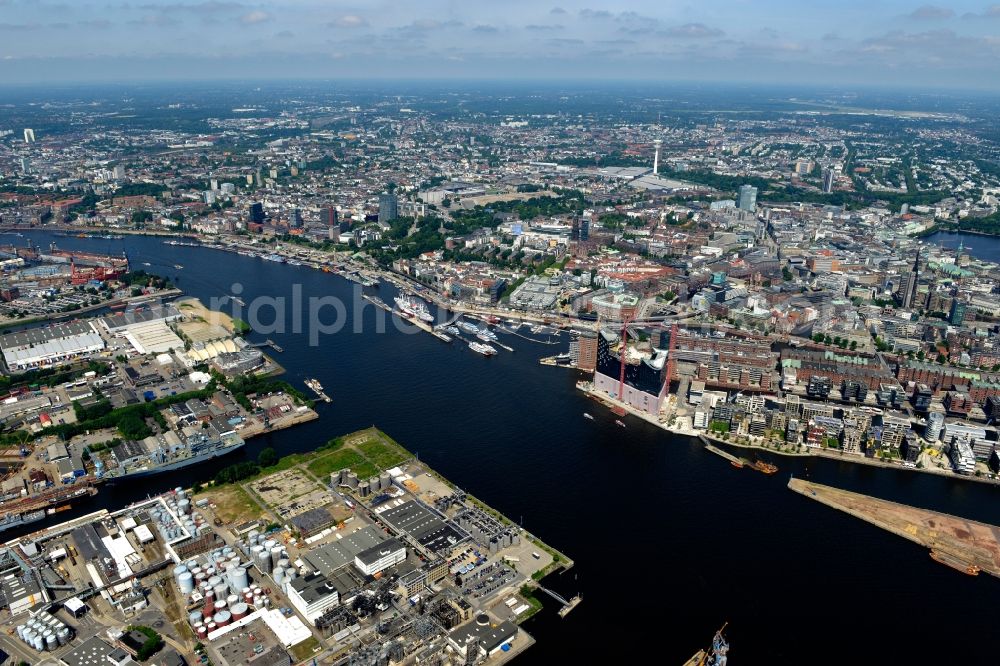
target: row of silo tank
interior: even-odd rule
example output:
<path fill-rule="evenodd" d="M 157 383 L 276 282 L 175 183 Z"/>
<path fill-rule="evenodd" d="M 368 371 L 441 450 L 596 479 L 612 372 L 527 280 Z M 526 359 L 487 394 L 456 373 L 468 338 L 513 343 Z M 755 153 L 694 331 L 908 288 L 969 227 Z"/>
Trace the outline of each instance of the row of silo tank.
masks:
<path fill-rule="evenodd" d="M 499 551 L 512 545 L 518 545 L 520 542 L 520 537 L 517 531 L 513 530 L 507 530 L 502 533 L 489 539 L 489 550 L 491 554 L 495 554 Z"/>
<path fill-rule="evenodd" d="M 266 608 L 271 605 L 270 600 L 259 585 L 243 587 L 239 594 L 231 594 L 225 598 L 217 598 L 214 589 L 204 589 L 205 604 L 201 610 L 192 611 L 189 615 L 189 622 L 196 634 L 201 639 L 207 638 L 210 633 L 235 621 L 241 620 L 256 609 Z"/>
<path fill-rule="evenodd" d="M 53 651 L 69 643 L 71 639 L 71 629 L 64 623 L 44 610 L 35 615 L 25 623 L 16 627 L 16 633 L 23 642 L 37 651 Z"/>
<path fill-rule="evenodd" d="M 203 593 L 207 590 L 211 590 L 219 597 L 225 597 L 231 589 L 238 592 L 249 585 L 249 578 L 246 567 L 241 562 L 241 555 L 229 546 L 223 548 L 219 548 L 204 555 L 201 563 L 196 557 L 174 567 L 173 574 L 179 588 L 184 595 L 191 594 L 196 588 Z"/>

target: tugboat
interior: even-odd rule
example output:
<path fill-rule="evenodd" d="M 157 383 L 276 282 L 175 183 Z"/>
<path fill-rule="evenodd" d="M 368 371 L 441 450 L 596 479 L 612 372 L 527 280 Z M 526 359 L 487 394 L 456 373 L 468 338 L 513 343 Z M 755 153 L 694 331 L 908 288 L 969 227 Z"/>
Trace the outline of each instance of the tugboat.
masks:
<path fill-rule="evenodd" d="M 583 416 L 588 419 L 590 420 L 594 420 L 594 418 L 591 414 L 587 413 L 583 413 Z"/>

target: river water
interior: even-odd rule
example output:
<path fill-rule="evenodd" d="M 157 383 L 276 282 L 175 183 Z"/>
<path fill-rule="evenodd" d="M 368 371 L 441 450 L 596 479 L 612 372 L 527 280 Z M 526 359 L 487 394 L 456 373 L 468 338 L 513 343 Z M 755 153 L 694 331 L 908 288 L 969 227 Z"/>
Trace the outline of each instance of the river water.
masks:
<path fill-rule="evenodd" d="M 938 246 L 945 249 L 957 249 L 960 242 L 971 257 L 1000 264 L 1000 237 L 975 234 L 951 232 L 937 232 L 923 240 L 929 244 Z"/>
<path fill-rule="evenodd" d="M 647 659 L 638 663 L 678 664 L 708 642 L 717 627 L 728 620 L 734 664 L 895 663 L 995 663 L 1000 640 L 992 613 L 1000 582 L 988 576 L 968 577 L 931 561 L 927 550 L 786 490 L 788 474 L 1000 525 L 1000 493 L 994 486 L 824 460 L 776 458 L 781 472 L 772 476 L 734 468 L 695 443 L 626 416 L 627 430 L 614 425 L 615 417 L 574 390 L 575 371 L 538 365 L 539 358 L 564 350 L 501 334 L 501 341 L 517 350 L 486 359 L 457 343 L 448 345 L 429 335 L 374 331 L 376 310 L 369 306 L 362 314 L 366 332 L 352 333 L 352 325 L 310 347 L 306 333 L 269 333 L 285 351 L 275 354 L 293 385 L 317 376 L 334 402 L 317 404 L 320 420 L 251 440 L 243 452 L 204 465 L 197 475 L 208 479 L 219 467 L 252 457 L 269 445 L 281 454 L 309 450 L 336 435 L 376 424 L 454 482 L 477 495 L 576 560 L 575 568 L 546 582 L 566 596 L 581 592 L 584 602 L 565 619 L 558 618 L 553 605 L 526 625 L 539 641 L 518 664 L 607 663 L 596 656 L 614 650 L 618 658 Z M 331 274 L 203 248 L 173 247 L 149 236 L 116 241 L 53 237 L 33 232 L 34 243 L 102 252 L 127 250 L 134 266 L 177 279 L 178 286 L 207 304 L 239 283 L 247 305 L 257 296 L 293 296 L 293 285 L 301 285 L 302 298 L 333 296 L 349 302 L 357 286 Z M 103 489 L 96 499 L 60 515 L 60 520 L 102 507 L 114 509 L 151 493 L 193 481 L 191 469 Z M 383 285 L 378 295 L 390 304 L 394 289 Z"/>

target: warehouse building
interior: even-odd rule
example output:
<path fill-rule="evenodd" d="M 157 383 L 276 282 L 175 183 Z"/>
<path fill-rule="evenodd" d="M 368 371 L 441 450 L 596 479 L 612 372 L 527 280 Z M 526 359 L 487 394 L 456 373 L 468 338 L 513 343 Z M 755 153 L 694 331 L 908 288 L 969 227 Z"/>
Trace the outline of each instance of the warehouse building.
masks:
<path fill-rule="evenodd" d="M 315 573 L 306 576 L 294 579 L 288 584 L 287 595 L 290 602 L 308 622 L 314 625 L 317 618 L 330 608 L 337 606 L 340 600 L 340 593 L 333 581 L 321 574 Z"/>
<path fill-rule="evenodd" d="M 91 322 L 80 321 L 40 328 L 24 330 L 0 336 L 0 346 L 8 369 L 13 372 L 22 372 L 30 369 L 62 365 L 80 357 L 96 353 L 105 349 L 105 343 Z"/>
<path fill-rule="evenodd" d="M 456 628 L 448 634 L 448 643 L 469 663 L 473 663 L 480 657 L 489 657 L 502 650 L 504 646 L 513 641 L 517 634 L 517 626 L 508 621 L 503 622 L 498 625 L 491 624 L 485 616 L 480 616 L 475 622 L 471 622 Z M 479 655 L 475 656 L 468 655 L 469 649 L 479 650 Z"/>
<path fill-rule="evenodd" d="M 354 564 L 365 575 L 372 576 L 389 567 L 404 561 L 406 557 L 406 550 L 404 544 L 397 539 L 393 538 L 359 553 L 355 557 Z"/>
<path fill-rule="evenodd" d="M 120 333 L 140 355 L 160 354 L 184 348 L 184 343 L 170 328 L 163 319 L 134 324 L 127 327 Z"/>
<path fill-rule="evenodd" d="M 370 525 L 332 542 L 316 548 L 303 554 L 303 558 L 313 571 L 326 575 L 330 575 L 355 561 L 357 555 L 381 544 L 387 540 L 384 532 L 377 527 Z"/>
<path fill-rule="evenodd" d="M 101 324 L 110 334 L 115 335 L 122 333 L 132 325 L 161 321 L 167 322 L 180 319 L 182 315 L 173 304 L 157 305 L 145 308 L 107 316 L 100 320 Z"/>

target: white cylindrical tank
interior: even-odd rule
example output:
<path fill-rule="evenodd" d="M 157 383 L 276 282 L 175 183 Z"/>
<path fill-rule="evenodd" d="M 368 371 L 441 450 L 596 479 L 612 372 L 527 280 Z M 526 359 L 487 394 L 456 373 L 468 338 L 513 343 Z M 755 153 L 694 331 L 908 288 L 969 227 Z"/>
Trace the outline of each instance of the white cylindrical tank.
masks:
<path fill-rule="evenodd" d="M 216 584 L 213 588 L 215 595 L 216 600 L 224 600 L 228 593 L 228 584 L 224 582 Z"/>
<path fill-rule="evenodd" d="M 257 555 L 255 562 L 260 571 L 266 574 L 271 572 L 272 566 L 272 562 L 270 552 L 266 549 L 262 549 Z"/>
<path fill-rule="evenodd" d="M 189 621 L 192 626 L 197 625 L 202 619 L 202 614 L 200 610 L 194 611 L 189 614 Z"/>
<path fill-rule="evenodd" d="M 192 574 L 188 571 L 181 573 L 178 579 L 178 585 L 182 594 L 189 594 L 194 591 L 194 580 Z"/>
<path fill-rule="evenodd" d="M 279 568 L 275 568 L 272 573 L 272 577 L 276 585 L 282 588 L 285 578 L 284 569 Z"/>
<path fill-rule="evenodd" d="M 233 571 L 230 579 L 233 590 L 242 590 L 249 585 L 249 580 L 247 570 L 243 567 L 236 567 Z"/>
<path fill-rule="evenodd" d="M 60 646 L 64 646 L 69 642 L 70 638 L 70 631 L 68 627 L 63 627 L 57 631 L 57 636 L 58 642 Z"/>

